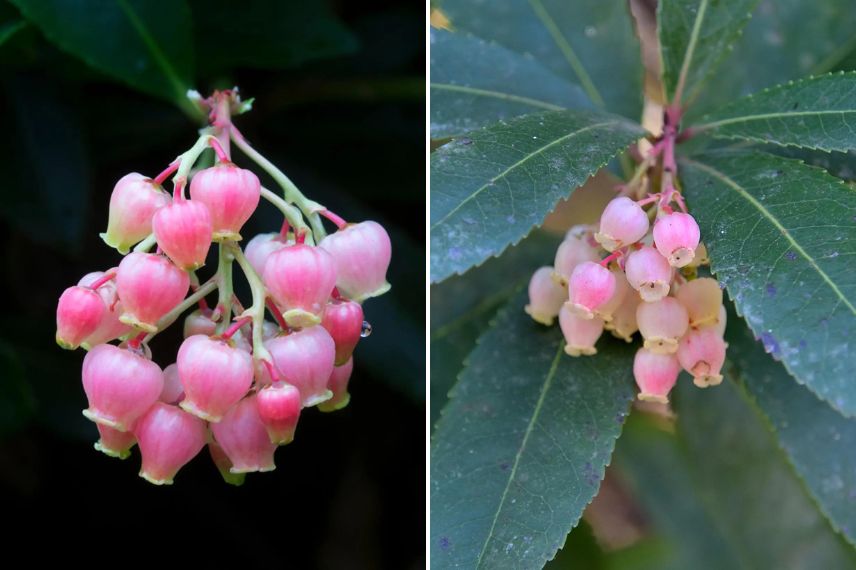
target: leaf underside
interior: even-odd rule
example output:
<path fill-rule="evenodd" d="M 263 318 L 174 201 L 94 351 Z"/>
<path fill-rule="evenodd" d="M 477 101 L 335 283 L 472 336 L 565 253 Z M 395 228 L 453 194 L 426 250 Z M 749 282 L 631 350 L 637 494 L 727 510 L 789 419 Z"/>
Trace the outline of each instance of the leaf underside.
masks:
<path fill-rule="evenodd" d="M 571 358 L 564 354 L 562 337 L 558 327 L 547 328 L 536 324 L 523 311 L 525 295 L 517 295 L 475 348 L 434 433 L 431 452 L 431 556 L 433 568 L 537 568 L 553 557 L 597 491 L 633 396 L 631 373 L 632 347 L 607 339 L 599 342 L 597 358 Z"/>
<path fill-rule="evenodd" d="M 856 274 L 853 270 L 853 257 L 856 251 L 856 192 L 823 171 L 794 160 L 756 152 L 730 155 L 708 155 L 698 161 L 683 159 L 682 174 L 686 196 L 710 254 L 712 270 L 727 289 L 738 310 L 771 355 L 782 362 L 798 380 L 845 415 L 856 416 L 856 390 L 852 390 L 856 358 L 850 339 L 856 331 Z"/>

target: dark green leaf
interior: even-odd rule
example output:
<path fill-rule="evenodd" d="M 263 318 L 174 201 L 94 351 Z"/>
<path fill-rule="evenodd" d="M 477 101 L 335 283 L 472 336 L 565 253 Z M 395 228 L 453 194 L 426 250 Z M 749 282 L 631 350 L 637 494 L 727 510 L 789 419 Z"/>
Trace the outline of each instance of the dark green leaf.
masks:
<path fill-rule="evenodd" d="M 14 21 L 3 23 L 0 27 L 0 47 L 4 44 L 17 33 L 26 27 L 26 22 L 22 20 L 14 20 Z"/>
<path fill-rule="evenodd" d="M 566 111 L 557 111 L 520 117 L 475 131 L 440 148 L 431 156 L 431 255 L 432 281 L 439 281 L 483 262 L 521 239 L 551 211 L 560 198 L 565 197 L 643 133 L 639 126 L 614 115 Z"/>
<path fill-rule="evenodd" d="M 284 2 L 280 0 L 254 0 L 251 6 L 229 0 L 193 0 L 191 4 L 193 15 L 197 53 L 204 55 L 198 65 L 201 71 L 209 73 L 237 66 L 280 69 L 292 67 L 311 61 L 350 54 L 358 48 L 358 41 L 333 14 L 327 2 L 317 0 L 310 2 Z"/>
<path fill-rule="evenodd" d="M 856 542 L 856 452 L 856 420 L 843 417 L 795 382 L 781 365 L 772 361 L 742 322 L 732 322 L 734 326 L 729 326 L 728 343 L 729 375 L 740 379 L 774 429 L 779 443 L 815 501 L 834 527 L 852 543 Z"/>
<path fill-rule="evenodd" d="M 853 568 L 856 563 L 856 554 L 831 528 L 807 495 L 775 443 L 773 438 L 738 387 L 728 381 L 709 390 L 699 390 L 687 381 L 679 385 L 677 399 L 678 427 L 686 447 L 692 476 L 708 509 L 742 561 L 744 567 L 761 568 Z"/>
<path fill-rule="evenodd" d="M 582 89 L 545 68 L 530 55 L 523 55 L 498 45 L 464 33 L 455 33 L 431 29 L 431 137 L 435 139 L 455 136 L 496 121 L 528 113 L 567 108 L 591 108 L 592 104 Z"/>
<path fill-rule="evenodd" d="M 603 570 L 608 568 L 607 559 L 605 554 L 598 544 L 591 528 L 585 521 L 581 521 L 568 536 L 563 546 L 554 559 L 547 563 L 544 570 Z"/>
<path fill-rule="evenodd" d="M 509 303 L 492 328 L 479 340 L 440 420 L 433 438 L 431 457 L 431 560 L 435 568 L 538 568 L 554 556 L 596 492 L 633 396 L 631 373 L 632 349 L 623 343 L 602 340 L 596 358 L 572 358 L 564 354 L 561 334 L 557 327 L 545 328 L 533 322 L 523 311 L 524 295 L 518 295 Z"/>
<path fill-rule="evenodd" d="M 856 147 L 856 72 L 841 72 L 783 84 L 736 101 L 703 117 L 700 124 L 693 127 L 698 132 L 707 132 L 716 137 L 764 142 L 831 151 L 847 151 Z"/>
<path fill-rule="evenodd" d="M 642 71 L 639 44 L 633 29 L 632 19 L 626 2 L 605 2 L 601 0 L 492 0 L 488 2 L 474 2 L 470 0 L 445 0 L 442 4 L 443 11 L 450 18 L 453 29 L 469 32 L 486 40 L 493 40 L 505 47 L 521 54 L 532 54 L 538 61 L 558 75 L 582 86 L 594 103 L 607 109 L 637 119 L 641 112 Z"/>
<path fill-rule="evenodd" d="M 852 568 L 856 560 L 853 550 L 833 531 L 807 495 L 759 417 L 737 387 L 730 382 L 705 390 L 696 388 L 683 378 L 676 389 L 678 432 L 676 436 L 662 430 L 648 419 L 632 416 L 617 447 L 616 462 L 635 490 L 654 526 L 673 547 L 673 559 L 654 568 L 696 569 L 751 568 L 801 569 L 810 568 Z"/>
<path fill-rule="evenodd" d="M 856 247 L 856 192 L 822 170 L 788 159 L 756 152 L 736 155 L 708 155 L 700 162 L 685 160 L 681 170 L 687 197 L 711 256 L 712 270 L 726 287 L 737 308 L 771 355 L 783 362 L 791 374 L 835 408 L 848 415 L 856 415 L 856 394 L 851 383 L 856 365 L 856 351 L 851 350 L 850 339 L 856 332 L 856 276 L 852 262 Z"/>
<path fill-rule="evenodd" d="M 168 9 L 162 4 L 137 0 L 118 0 L 106 3 L 89 0 L 70 2 L 62 0 L 44 0 L 37 2 L 22 0 L 11 0 L 28 20 L 43 31 L 46 37 L 64 50 L 82 59 L 92 66 L 144 92 L 175 102 L 190 113 L 196 113 L 186 98 L 186 92 L 191 86 L 193 78 L 194 51 L 191 41 L 192 29 L 189 10 L 184 0 L 170 2 Z M 212 30 L 212 35 L 221 36 Z"/>
<path fill-rule="evenodd" d="M 453 277 L 431 287 L 431 324 L 430 333 L 431 351 L 431 426 L 439 419 L 441 409 L 446 403 L 448 394 L 463 367 L 464 359 L 475 346 L 477 338 L 487 327 L 499 307 L 505 304 L 519 290 L 526 285 L 535 269 L 551 263 L 561 238 L 536 230 L 516 246 L 508 249 L 501 257 L 489 259 L 485 264 L 462 275 Z"/>
<path fill-rule="evenodd" d="M 713 81 L 699 94 L 697 108 L 709 109 L 723 105 L 734 98 L 750 94 L 783 82 L 846 67 L 840 67 L 841 50 L 854 49 L 853 29 L 856 25 L 856 13 L 851 0 L 761 0 L 741 35 L 734 44 L 731 52 L 726 55 Z"/>
<path fill-rule="evenodd" d="M 680 89 L 682 102 L 692 101 L 706 78 L 710 75 L 739 36 L 758 0 L 660 0 L 658 7 L 658 32 L 660 43 L 664 85 L 667 97 L 671 101 Z"/>
<path fill-rule="evenodd" d="M 615 467 L 633 491 L 633 495 L 649 518 L 651 527 L 662 541 L 660 545 L 661 557 L 652 568 L 660 570 L 739 568 L 740 564 L 736 553 L 729 547 L 727 538 L 707 509 L 701 489 L 697 488 L 687 457 L 678 438 L 667 432 L 651 418 L 639 413 L 632 413 L 615 450 Z"/>

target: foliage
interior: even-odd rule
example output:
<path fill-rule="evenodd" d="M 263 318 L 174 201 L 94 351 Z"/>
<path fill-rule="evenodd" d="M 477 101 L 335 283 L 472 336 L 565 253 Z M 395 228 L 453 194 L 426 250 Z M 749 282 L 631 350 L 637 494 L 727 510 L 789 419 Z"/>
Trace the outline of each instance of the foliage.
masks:
<path fill-rule="evenodd" d="M 725 385 L 702 392 L 680 379 L 675 400 L 679 419 L 670 429 L 634 410 L 617 445 L 617 471 L 651 519 L 655 554 L 638 557 L 635 567 L 851 567 L 856 487 L 851 462 L 855 415 L 850 339 L 856 331 L 856 285 L 852 270 L 856 194 L 840 177 L 851 179 L 856 92 L 848 34 L 856 18 L 841 2 L 661 0 L 656 14 L 662 72 L 649 95 L 661 93 L 685 117 L 677 151 L 679 181 L 708 249 L 712 274 L 720 280 L 736 312 L 730 315 Z M 432 560 L 437 568 L 537 568 L 554 557 L 596 490 L 625 416 L 621 406 L 633 384 L 620 341 L 601 339 L 590 362 L 563 357 L 553 361 L 562 338 L 556 329 L 545 330 L 522 313 L 525 296 L 511 294 L 525 285 L 535 266 L 551 264 L 556 242 L 530 230 L 615 155 L 624 166 L 632 163 L 628 145 L 637 140 L 642 69 L 630 8 L 623 3 L 500 0 L 486 4 L 462 0 L 447 0 L 439 5 L 449 24 L 431 32 L 431 132 L 436 148 L 431 157 L 432 375 L 442 382 L 432 396 L 434 427 L 431 449 Z M 575 547 L 589 560 L 591 543 L 574 531 L 559 558 L 571 561 Z M 629 567 L 629 557 L 600 554 L 597 567 Z"/>

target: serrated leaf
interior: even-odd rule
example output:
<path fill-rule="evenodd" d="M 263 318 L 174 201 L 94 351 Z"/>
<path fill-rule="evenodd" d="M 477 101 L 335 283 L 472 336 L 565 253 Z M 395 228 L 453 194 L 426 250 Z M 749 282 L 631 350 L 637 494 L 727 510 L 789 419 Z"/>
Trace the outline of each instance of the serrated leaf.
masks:
<path fill-rule="evenodd" d="M 431 74 L 431 112 L 430 125 L 432 138 L 437 139 L 455 136 L 500 120 L 529 113 L 568 108 L 592 108 L 593 104 L 580 86 L 558 76 L 543 66 L 530 55 L 524 55 L 465 33 L 454 33 L 443 30 L 432 29 L 430 38 Z"/>
<path fill-rule="evenodd" d="M 535 231 L 514 247 L 508 249 L 502 256 L 488 260 L 485 264 L 468 272 L 464 275 L 454 277 L 431 287 L 430 333 L 431 379 L 431 401 L 430 420 L 432 427 L 440 415 L 440 411 L 446 403 L 448 394 L 463 367 L 464 359 L 475 346 L 477 337 L 485 330 L 498 309 L 527 284 L 531 275 L 539 266 L 551 264 L 561 238 L 539 231 Z"/>
<path fill-rule="evenodd" d="M 742 154 L 704 156 L 700 161 L 682 160 L 681 173 L 688 202 L 698 222 L 711 259 L 711 267 L 754 332 L 774 358 L 781 360 L 791 374 L 838 410 L 850 416 L 856 415 L 856 393 L 853 389 L 853 372 L 856 368 L 856 351 L 852 350 L 850 339 L 856 330 L 856 276 L 851 258 L 856 252 L 856 192 L 823 171 L 789 159 L 755 152 Z"/>
<path fill-rule="evenodd" d="M 714 78 L 699 95 L 697 103 L 691 113 L 699 109 L 706 110 L 723 105 L 731 100 L 783 82 L 836 69 L 842 57 L 841 50 L 854 47 L 853 29 L 856 25 L 856 13 L 851 0 L 761 0 L 740 37 L 736 40 L 730 53 L 726 55 Z"/>
<path fill-rule="evenodd" d="M 852 544 L 856 544 L 856 453 L 856 419 L 845 418 L 794 381 L 780 364 L 772 361 L 742 322 L 738 321 L 728 329 L 728 376 L 740 380 L 774 430 L 780 447 L 787 455 L 794 469 L 804 482 L 810 494 L 836 530 L 844 535 Z"/>
<path fill-rule="evenodd" d="M 562 337 L 558 327 L 545 328 L 536 324 L 523 312 L 524 296 L 519 294 L 512 300 L 474 350 L 437 427 L 431 448 L 431 561 L 434 568 L 538 568 L 554 556 L 596 492 L 633 396 L 631 372 L 632 348 L 608 338 L 599 343 L 596 357 L 574 359 L 564 354 Z"/>
<path fill-rule="evenodd" d="M 692 101 L 703 83 L 718 65 L 739 36 L 758 0 L 660 0 L 657 14 L 663 81 L 667 97 L 670 102 L 680 89 L 681 102 Z"/>
<path fill-rule="evenodd" d="M 736 386 L 728 381 L 715 388 L 700 390 L 684 379 L 676 388 L 677 434 L 673 435 L 656 426 L 652 420 L 633 414 L 617 447 L 616 464 L 627 477 L 658 531 L 673 545 L 673 558 L 655 568 L 695 569 L 748 568 L 802 569 L 809 568 L 852 568 L 856 561 L 854 553 L 815 508 L 759 417 Z"/>
<path fill-rule="evenodd" d="M 557 111 L 520 117 L 475 131 L 438 149 L 431 155 L 431 281 L 439 281 L 483 262 L 521 239 L 551 211 L 559 200 L 581 185 L 615 155 L 644 133 L 641 127 L 615 115 L 569 111 Z"/>
<path fill-rule="evenodd" d="M 186 100 L 185 95 L 192 82 L 194 58 L 190 12 L 184 0 L 171 2 L 166 13 L 163 5 L 139 0 L 117 0 L 113 2 L 50 0 L 35 2 L 23 0 L 10 0 L 27 19 L 43 31 L 46 37 L 64 50 L 80 58 L 90 65 L 146 93 L 175 102 L 190 114 L 198 113 Z"/>
<path fill-rule="evenodd" d="M 844 72 L 806 79 L 777 86 L 738 100 L 703 117 L 699 125 L 694 125 L 695 132 L 704 132 L 720 138 L 738 139 L 832 151 L 846 151 L 856 148 L 856 72 Z"/>
<path fill-rule="evenodd" d="M 561 77 L 581 85 L 595 104 L 628 117 L 639 118 L 641 111 L 642 74 L 639 43 L 634 32 L 631 14 L 626 2 L 604 2 L 600 0 L 495 0 L 488 2 L 474 2 L 470 0 L 443 0 L 442 9 L 451 22 L 452 29 L 471 33 L 486 40 L 491 40 L 521 54 L 531 54 L 546 67 Z"/>

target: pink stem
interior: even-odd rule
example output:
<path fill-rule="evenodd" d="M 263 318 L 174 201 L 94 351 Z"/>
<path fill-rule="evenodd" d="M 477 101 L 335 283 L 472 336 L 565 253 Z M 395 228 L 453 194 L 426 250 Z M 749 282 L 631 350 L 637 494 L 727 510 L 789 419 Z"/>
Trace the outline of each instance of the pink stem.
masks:
<path fill-rule="evenodd" d="M 266 300 L 266 305 L 269 310 L 272 314 L 277 322 L 280 328 L 284 330 L 288 330 L 289 328 L 277 306 L 275 304 L 272 299 L 268 298 Z"/>
<path fill-rule="evenodd" d="M 214 150 L 217 155 L 219 162 L 231 162 L 228 153 L 224 150 L 223 146 L 219 140 L 215 138 L 209 140 L 209 144 Z"/>
<path fill-rule="evenodd" d="M 182 178 L 174 181 L 173 201 L 178 202 L 184 200 L 184 188 L 186 184 L 186 178 Z"/>
<path fill-rule="evenodd" d="M 180 160 L 176 159 L 163 171 L 154 178 L 153 181 L 155 184 L 160 185 L 172 174 L 178 170 L 180 164 Z"/>
<path fill-rule="evenodd" d="M 139 349 L 142 342 L 147 335 L 147 332 L 142 332 L 137 335 L 128 341 L 128 347 L 135 350 Z"/>
<path fill-rule="evenodd" d="M 334 299 L 338 300 L 342 298 L 340 292 L 337 287 L 334 286 L 334 287 L 331 293 L 331 297 Z"/>
<path fill-rule="evenodd" d="M 290 226 L 287 219 L 284 219 L 283 222 L 280 232 L 280 235 L 284 240 L 287 239 L 287 236 L 290 229 Z"/>
<path fill-rule="evenodd" d="M 327 209 L 317 212 L 322 216 L 326 218 L 332 222 L 336 225 L 339 230 L 343 229 L 347 223 L 344 219 Z"/>
<path fill-rule="evenodd" d="M 624 254 L 619 250 L 614 252 L 602 260 L 601 259 L 600 266 L 607 267 L 610 262 L 618 258 Z"/>
<path fill-rule="evenodd" d="M 643 206 L 654 202 L 660 199 L 660 193 L 656 193 L 650 195 L 647 197 L 637 201 L 638 206 Z"/>
<path fill-rule="evenodd" d="M 238 319 L 227 328 L 220 336 L 225 339 L 229 339 L 241 328 L 248 323 L 251 317 L 246 317 Z"/>
<path fill-rule="evenodd" d="M 263 364 L 265 367 L 268 373 L 271 378 L 272 382 L 275 382 L 279 380 L 280 376 L 275 366 L 266 360 L 262 360 Z"/>
<path fill-rule="evenodd" d="M 305 243 L 306 233 L 305 231 L 300 231 L 296 234 L 295 238 L 296 244 L 303 244 Z"/>
<path fill-rule="evenodd" d="M 89 287 L 94 290 L 97 289 L 109 281 L 115 278 L 117 272 L 113 271 L 114 272 L 107 272 L 100 278 L 91 284 Z"/>

